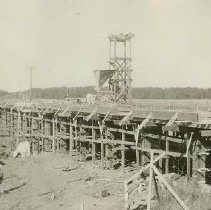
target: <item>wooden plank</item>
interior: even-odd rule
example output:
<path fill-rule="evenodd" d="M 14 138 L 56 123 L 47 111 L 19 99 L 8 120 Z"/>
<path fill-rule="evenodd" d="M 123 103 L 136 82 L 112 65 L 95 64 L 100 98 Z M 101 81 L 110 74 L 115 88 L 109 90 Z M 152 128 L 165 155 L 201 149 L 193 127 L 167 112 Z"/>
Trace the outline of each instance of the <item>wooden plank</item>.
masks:
<path fill-rule="evenodd" d="M 163 135 L 163 136 L 152 134 L 143 134 L 144 137 L 152 138 L 153 139 L 157 139 L 165 141 L 168 140 L 169 142 L 182 143 L 184 140 L 180 138 L 172 137 L 167 137 Z"/>
<path fill-rule="evenodd" d="M 189 137 L 189 141 L 186 142 L 186 152 L 187 166 L 187 180 L 189 180 L 191 175 L 191 170 L 190 166 L 191 168 L 190 161 L 191 161 L 190 156 L 190 148 L 193 136 L 193 132 L 192 131 L 190 138 Z"/>
<path fill-rule="evenodd" d="M 151 204 L 151 199 L 152 185 L 153 171 L 153 167 L 152 169 L 153 163 L 154 155 L 153 151 L 151 151 L 150 156 L 150 162 L 151 166 L 150 167 L 149 182 L 148 190 L 147 205 L 147 210 L 150 210 Z"/>
<path fill-rule="evenodd" d="M 150 120 L 152 117 L 152 113 L 150 113 L 142 122 L 140 125 L 139 124 L 136 131 L 136 135 L 139 135 L 140 130 L 143 129 Z M 138 143 L 138 138 L 136 138 L 136 146 Z"/>
<path fill-rule="evenodd" d="M 73 129 L 72 125 L 70 125 L 69 130 L 69 151 L 72 156 L 73 154 Z"/>
<path fill-rule="evenodd" d="M 171 131 L 174 132 L 178 132 L 179 131 L 179 127 L 175 124 L 174 124 L 170 126 L 162 126 L 162 131 L 165 132 Z"/>
<path fill-rule="evenodd" d="M 55 153 L 55 122 L 52 122 L 52 138 L 53 136 L 52 143 L 52 152 Z"/>
<path fill-rule="evenodd" d="M 96 153 L 95 142 L 94 141 L 96 137 L 96 132 L 94 128 L 92 128 L 92 141 L 93 139 L 92 146 L 92 161 L 95 162 Z M 93 122 L 92 120 L 92 124 L 93 126 Z"/>
<path fill-rule="evenodd" d="M 178 112 L 176 112 L 171 118 L 166 125 L 168 127 L 169 125 L 169 127 L 173 125 L 174 124 L 176 119 L 177 119 L 178 115 Z"/>
<path fill-rule="evenodd" d="M 121 154 L 122 158 L 121 156 L 121 161 L 122 171 L 124 171 L 125 163 L 125 151 L 124 147 L 125 137 L 125 133 L 122 133 L 122 145 Z"/>
<path fill-rule="evenodd" d="M 132 111 L 130 111 L 127 113 L 126 114 L 123 118 L 119 123 L 120 126 L 124 125 L 122 124 L 127 124 L 132 114 Z"/>
<path fill-rule="evenodd" d="M 128 181 L 124 182 L 124 191 L 125 205 L 126 210 L 129 210 L 129 195 L 128 182 L 126 182 Z"/>
<path fill-rule="evenodd" d="M 91 120 L 94 116 L 94 114 L 95 116 L 97 112 L 97 108 L 96 108 L 86 117 L 86 121 L 87 121 Z"/>
<path fill-rule="evenodd" d="M 211 130 L 204 130 L 200 131 L 202 137 L 210 137 L 211 135 Z"/>
<path fill-rule="evenodd" d="M 138 169 L 140 165 L 140 156 L 139 151 L 136 146 L 136 164 Z"/>
<path fill-rule="evenodd" d="M 166 157 L 165 162 L 165 173 L 168 174 L 169 172 L 169 157 Z M 170 141 L 166 140 L 166 153 L 170 152 L 169 151 L 169 142 Z"/>
<path fill-rule="evenodd" d="M 166 120 L 170 120 L 175 113 L 176 112 L 168 111 L 148 111 L 138 110 L 134 110 L 133 112 L 133 116 L 136 117 L 142 118 L 146 118 L 149 113 L 152 112 L 152 119 Z M 198 122 L 198 113 L 184 112 L 180 112 L 179 114 L 178 112 L 177 120 L 181 121 L 185 121 Z"/>
<path fill-rule="evenodd" d="M 101 165 L 103 169 L 104 167 L 104 145 L 102 140 L 101 142 Z M 100 130 L 100 138 L 103 139 L 103 125 L 99 124 Z"/>
<path fill-rule="evenodd" d="M 168 189 L 175 198 L 179 204 L 180 204 L 183 209 L 188 210 L 190 209 L 185 205 L 185 204 L 180 198 L 177 194 L 169 184 L 164 178 L 157 168 L 156 169 L 155 165 L 152 166 L 154 171 L 157 175 L 159 180 L 162 182 L 163 182 L 163 183 Z"/>
<path fill-rule="evenodd" d="M 155 154 L 160 154 L 166 151 L 162 150 L 156 149 L 152 149 L 144 147 L 137 147 L 138 150 L 146 152 L 151 152 L 149 151 L 153 150 Z M 185 154 L 178 152 L 170 152 L 170 151 L 166 153 L 166 155 L 174 157 L 182 157 L 180 156 L 186 157 Z M 136 146 L 131 146 L 131 149 L 136 149 Z"/>
<path fill-rule="evenodd" d="M 154 164 L 158 161 L 160 161 L 158 160 L 162 158 L 167 154 L 164 152 L 162 153 L 151 162 L 153 163 L 150 163 L 144 166 L 135 174 L 126 181 L 128 183 L 129 183 L 133 180 L 139 177 L 143 172 L 144 171 L 150 167 L 151 167 L 151 164 Z"/>

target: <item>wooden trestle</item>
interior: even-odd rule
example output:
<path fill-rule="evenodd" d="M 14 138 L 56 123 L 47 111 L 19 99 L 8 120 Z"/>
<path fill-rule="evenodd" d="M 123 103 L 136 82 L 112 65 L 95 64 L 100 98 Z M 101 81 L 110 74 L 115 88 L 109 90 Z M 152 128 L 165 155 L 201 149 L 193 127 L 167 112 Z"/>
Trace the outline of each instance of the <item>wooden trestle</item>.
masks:
<path fill-rule="evenodd" d="M 39 103 L 29 104 L 19 103 L 5 103 L 0 105 L 0 118 L 2 126 L 6 129 L 11 136 L 11 149 L 14 150 L 19 142 L 26 140 L 30 142 L 31 148 L 31 154 L 46 152 L 68 152 L 71 156 L 76 151 L 81 154 L 81 159 L 83 159 L 89 154 L 93 162 L 100 158 L 103 167 L 107 167 L 105 161 L 113 156 L 119 160 L 123 169 L 129 164 L 135 162 L 137 167 L 142 166 L 150 161 L 150 152 L 153 151 L 155 157 L 165 151 L 167 156 L 159 161 L 157 168 L 163 173 L 167 173 L 174 172 L 183 174 L 189 177 L 194 176 L 199 179 L 203 179 L 207 177 L 211 167 L 209 162 L 211 158 L 210 154 L 211 144 L 209 140 L 211 133 L 209 129 L 209 125 L 201 125 L 198 119 L 198 113 L 194 113 L 155 111 L 146 111 L 136 108 L 125 109 L 111 106 L 104 107 L 101 105 L 95 106 L 75 104 L 70 104 L 62 107 L 52 104 L 39 105 Z"/>

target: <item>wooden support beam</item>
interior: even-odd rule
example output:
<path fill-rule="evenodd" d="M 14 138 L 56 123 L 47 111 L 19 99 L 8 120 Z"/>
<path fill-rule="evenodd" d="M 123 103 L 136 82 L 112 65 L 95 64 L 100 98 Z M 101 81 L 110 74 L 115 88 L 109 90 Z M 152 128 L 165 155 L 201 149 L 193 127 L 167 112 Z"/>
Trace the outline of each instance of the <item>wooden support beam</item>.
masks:
<path fill-rule="evenodd" d="M 10 145 L 10 149 L 13 150 L 14 136 L 14 128 L 15 130 L 14 125 L 14 120 L 13 109 L 11 109 L 10 112 L 10 131 L 12 135 L 11 138 Z"/>
<path fill-rule="evenodd" d="M 186 152 L 187 166 L 187 180 L 189 180 L 191 176 L 191 162 L 190 153 L 191 153 L 190 149 L 193 137 L 193 131 L 190 136 L 189 141 L 186 142 Z"/>
<path fill-rule="evenodd" d="M 104 158 L 105 154 L 104 153 L 104 145 L 102 140 L 101 143 L 101 164 L 103 169 L 104 167 Z M 98 121 L 98 123 L 100 131 L 100 138 L 104 140 L 103 132 L 104 124 L 103 126 L 102 122 Z"/>
<path fill-rule="evenodd" d="M 175 198 L 179 204 L 180 204 L 183 209 L 188 210 L 190 209 L 185 205 L 185 204 L 180 198 L 178 195 L 169 184 L 164 178 L 163 176 L 155 166 L 154 164 L 153 167 L 152 165 L 154 171 L 157 175 L 159 180 L 164 184 Z"/>
<path fill-rule="evenodd" d="M 184 139 L 173 137 L 168 137 L 163 135 L 163 136 L 156 135 L 154 134 L 143 134 L 143 137 L 154 139 L 158 139 L 164 141 L 168 140 L 169 142 L 182 143 L 183 143 Z"/>
<path fill-rule="evenodd" d="M 168 174 L 169 172 L 169 157 L 167 156 L 165 160 L 165 173 Z M 166 153 L 170 152 L 169 151 L 169 142 L 166 138 Z"/>
<path fill-rule="evenodd" d="M 69 150 L 71 157 L 73 154 L 73 128 L 71 124 L 69 127 Z"/>
<path fill-rule="evenodd" d="M 16 149 L 18 145 L 20 140 L 19 141 L 21 127 L 21 116 L 20 109 L 18 109 L 18 116 L 17 129 L 17 134 L 16 145 Z"/>
<path fill-rule="evenodd" d="M 102 124 L 104 124 L 106 119 L 107 119 L 109 115 L 111 112 L 110 110 L 109 110 L 104 117 L 102 121 Z"/>
<path fill-rule="evenodd" d="M 163 171 L 163 159 L 160 159 L 159 162 L 159 168 L 162 173 Z"/>
<path fill-rule="evenodd" d="M 178 112 L 176 112 L 171 118 L 166 125 L 167 126 L 172 126 L 175 122 L 178 116 Z"/>
<path fill-rule="evenodd" d="M 148 113 L 150 114 L 144 119 L 140 125 L 139 124 L 136 131 L 136 135 L 138 136 L 141 129 L 142 130 L 150 120 L 152 117 L 152 113 Z M 136 138 L 136 146 L 138 143 L 138 138 Z"/>
<path fill-rule="evenodd" d="M 124 183 L 124 194 L 125 206 L 126 210 L 129 210 L 129 194 L 128 183 L 126 180 Z"/>
<path fill-rule="evenodd" d="M 150 165 L 151 163 L 150 168 L 149 181 L 148 190 L 147 205 L 147 210 L 150 210 L 151 206 L 151 199 L 152 185 L 153 174 L 153 170 L 152 166 L 153 166 L 154 155 L 153 151 L 151 151 L 150 156 Z"/>
<path fill-rule="evenodd" d="M 125 150 L 124 146 L 125 140 L 125 133 L 122 133 L 122 144 L 121 157 L 121 161 L 122 171 L 124 171 L 125 165 Z"/>
<path fill-rule="evenodd" d="M 94 141 L 96 137 L 96 132 L 94 128 L 93 127 L 93 119 L 92 121 L 92 141 L 93 139 L 92 146 L 92 161 L 95 162 L 96 153 L 95 142 Z"/>
<path fill-rule="evenodd" d="M 139 167 L 140 164 L 140 154 L 139 154 L 139 151 L 136 146 L 136 165 L 137 165 L 137 168 Z M 138 132 L 138 135 L 137 134 L 134 135 L 134 138 L 135 138 L 135 142 L 137 142 L 138 144 L 139 132 Z M 134 132 L 135 133 L 135 132 Z M 137 145 L 136 145 L 137 146 Z"/>
<path fill-rule="evenodd" d="M 125 123 L 126 125 L 132 115 L 132 111 L 130 111 L 127 113 L 126 114 L 123 118 L 119 123 L 120 126 L 124 125 Z"/>
<path fill-rule="evenodd" d="M 140 154 L 138 149 L 136 147 L 136 163 L 138 169 L 140 165 Z"/>
<path fill-rule="evenodd" d="M 42 148 L 42 152 L 46 151 L 45 150 L 44 139 L 45 132 L 44 134 L 45 126 L 45 122 L 44 124 L 43 115 L 42 118 L 40 122 L 41 126 L 41 132 L 42 138 L 41 136 Z"/>
<path fill-rule="evenodd" d="M 104 167 L 104 145 L 102 140 L 101 142 L 101 163 L 103 169 Z"/>
<path fill-rule="evenodd" d="M 155 164 L 158 160 L 159 162 L 159 159 L 164 157 L 166 154 L 164 151 L 163 153 L 162 153 L 157 157 L 154 159 L 153 160 L 151 164 L 151 162 L 148 164 L 144 166 L 135 174 L 127 180 L 126 179 L 125 183 L 131 183 L 133 180 L 138 178 L 143 172 L 144 171 L 149 168 L 150 168 L 152 164 Z"/>
<path fill-rule="evenodd" d="M 56 123 L 54 122 L 52 122 L 52 139 L 53 137 L 52 142 L 52 152 L 55 153 L 55 129 L 56 125 L 55 127 Z"/>
<path fill-rule="evenodd" d="M 201 132 L 200 130 L 201 136 L 202 137 L 210 137 L 211 135 L 211 130 L 202 130 Z"/>
<path fill-rule="evenodd" d="M 165 151 L 157 149 L 152 149 L 144 147 L 137 147 L 138 150 L 141 151 L 150 153 L 152 150 L 154 153 L 155 154 L 162 154 L 164 152 L 165 152 Z M 165 154 L 169 156 L 176 157 L 182 157 L 180 156 L 186 157 L 185 154 L 178 152 L 169 152 L 171 151 L 165 153 Z M 131 146 L 131 149 L 136 149 L 136 146 Z"/>
<path fill-rule="evenodd" d="M 97 108 L 96 108 L 86 117 L 86 121 L 87 121 L 91 120 L 93 116 L 97 113 Z"/>

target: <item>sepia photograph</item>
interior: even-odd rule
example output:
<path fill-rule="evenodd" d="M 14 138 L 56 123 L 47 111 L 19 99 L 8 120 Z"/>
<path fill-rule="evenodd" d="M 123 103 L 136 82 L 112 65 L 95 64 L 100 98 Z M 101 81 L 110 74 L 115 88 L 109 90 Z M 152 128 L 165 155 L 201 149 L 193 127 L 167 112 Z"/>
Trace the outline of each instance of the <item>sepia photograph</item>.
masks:
<path fill-rule="evenodd" d="M 0 210 L 211 210 L 211 0 L 0 0 Z"/>

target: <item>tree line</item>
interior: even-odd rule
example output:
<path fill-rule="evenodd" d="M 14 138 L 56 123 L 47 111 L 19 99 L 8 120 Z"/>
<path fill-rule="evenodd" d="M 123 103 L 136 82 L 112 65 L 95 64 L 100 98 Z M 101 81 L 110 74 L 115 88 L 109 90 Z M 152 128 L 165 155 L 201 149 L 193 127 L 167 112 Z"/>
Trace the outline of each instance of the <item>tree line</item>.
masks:
<path fill-rule="evenodd" d="M 194 88 L 188 87 L 184 88 L 174 87 L 169 88 L 147 87 L 136 87 L 132 89 L 132 98 L 137 99 L 211 99 L 211 88 L 204 89 L 200 88 Z M 34 88 L 33 90 L 33 94 L 35 98 L 46 98 L 50 99 L 51 98 L 55 99 L 70 98 L 81 98 L 86 97 L 87 93 L 96 94 L 95 90 L 93 86 L 88 86 L 84 87 L 61 87 L 43 88 L 45 89 L 38 88 Z M 4 91 L 0 91 L 0 97 L 5 96 L 11 98 L 23 98 L 24 95 L 29 95 L 29 90 L 27 91 L 21 92 L 11 93 Z"/>

